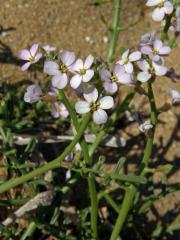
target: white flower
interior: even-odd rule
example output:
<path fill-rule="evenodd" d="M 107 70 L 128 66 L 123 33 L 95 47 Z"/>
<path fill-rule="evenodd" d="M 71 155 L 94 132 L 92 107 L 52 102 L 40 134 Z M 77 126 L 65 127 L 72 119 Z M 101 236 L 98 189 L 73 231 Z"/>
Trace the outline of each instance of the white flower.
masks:
<path fill-rule="evenodd" d="M 169 92 L 172 98 L 172 102 L 175 104 L 179 104 L 180 102 L 180 92 L 177 91 L 173 89 L 169 89 Z"/>
<path fill-rule="evenodd" d="M 33 103 L 41 99 L 42 93 L 41 89 L 37 81 L 35 84 L 31 85 L 28 87 L 24 96 L 24 101 L 29 103 Z"/>
<path fill-rule="evenodd" d="M 101 73 L 101 77 L 104 81 L 104 83 L 103 85 L 105 90 L 110 93 L 114 93 L 116 92 L 118 88 L 118 84 L 124 84 L 132 86 L 133 85 L 132 76 L 131 74 L 126 73 L 124 67 L 119 64 L 116 64 L 114 68 L 112 75 L 111 72 L 106 69 L 102 69 Z"/>
<path fill-rule="evenodd" d="M 64 104 L 62 103 L 57 102 L 53 102 L 51 106 L 51 113 L 54 118 L 58 118 L 61 117 L 66 118 L 69 114 Z"/>
<path fill-rule="evenodd" d="M 142 82 L 147 82 L 151 77 L 152 76 L 154 75 L 161 76 L 165 75 L 167 71 L 167 68 L 161 65 L 155 64 L 157 63 L 152 62 L 152 65 L 151 65 L 145 60 L 141 60 L 143 61 L 139 61 L 138 64 L 139 68 L 143 71 L 139 73 L 138 72 L 137 79 Z"/>
<path fill-rule="evenodd" d="M 58 89 L 62 89 L 65 88 L 68 82 L 68 78 L 67 74 L 69 70 L 70 72 L 73 62 L 74 64 L 75 58 L 75 53 L 70 51 L 62 50 L 60 53 L 60 65 L 53 61 L 47 60 L 44 65 L 44 72 L 52 76 L 52 86 Z"/>
<path fill-rule="evenodd" d="M 132 62 L 134 62 L 138 60 L 140 60 L 141 56 L 141 52 L 139 51 L 134 52 L 130 54 L 129 53 L 129 49 L 125 51 L 122 55 L 121 61 L 120 59 L 117 63 L 118 64 L 122 65 L 126 68 L 125 69 L 126 72 L 131 74 L 132 72 L 133 74 L 133 66 Z"/>
<path fill-rule="evenodd" d="M 170 1 L 166 0 L 148 0 L 146 4 L 146 6 L 157 6 L 157 8 L 155 8 L 152 14 L 152 19 L 155 21 L 162 21 L 164 18 L 166 13 L 167 14 L 171 14 L 173 11 L 173 5 Z"/>
<path fill-rule="evenodd" d="M 48 45 L 44 45 L 42 48 L 48 53 L 55 51 L 57 49 L 55 47 Z"/>
<path fill-rule="evenodd" d="M 93 111 L 93 121 L 97 124 L 103 124 L 107 122 L 107 118 L 108 118 L 106 111 L 104 111 L 104 110 L 112 108 L 114 104 L 114 101 L 112 97 L 110 96 L 106 96 L 98 99 L 98 92 L 96 88 L 91 88 L 87 90 L 83 95 L 86 101 L 80 101 L 75 104 L 75 108 L 77 113 L 82 114 L 84 114 L 91 111 L 92 113 Z"/>
<path fill-rule="evenodd" d="M 90 69 L 91 66 L 94 60 L 94 57 L 91 55 L 89 55 L 86 59 L 84 63 L 83 62 L 81 59 L 77 59 L 75 63 L 73 65 L 71 69 L 75 74 L 71 79 L 70 82 L 71 87 L 75 89 L 76 89 L 80 86 L 81 82 L 89 82 L 92 78 L 94 74 L 94 70 Z"/>
<path fill-rule="evenodd" d="M 147 120 L 139 126 L 139 130 L 142 132 L 146 132 L 153 128 L 153 126 L 150 121 L 151 120 Z"/>

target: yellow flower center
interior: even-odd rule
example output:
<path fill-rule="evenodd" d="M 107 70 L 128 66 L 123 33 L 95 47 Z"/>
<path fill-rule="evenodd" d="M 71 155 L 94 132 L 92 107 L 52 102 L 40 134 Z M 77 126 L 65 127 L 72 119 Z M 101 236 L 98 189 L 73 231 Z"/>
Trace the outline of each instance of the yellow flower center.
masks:
<path fill-rule="evenodd" d="M 30 62 L 34 62 L 35 61 L 35 57 L 34 56 L 30 56 L 29 59 Z"/>
<path fill-rule="evenodd" d="M 150 74 L 154 74 L 155 73 L 155 69 L 152 67 L 151 66 L 148 70 L 148 71 Z"/>
<path fill-rule="evenodd" d="M 161 1 L 158 5 L 159 9 L 160 8 L 164 7 L 164 1 Z"/>
<path fill-rule="evenodd" d="M 129 61 L 128 58 L 124 61 L 124 64 L 128 64 Z"/>
<path fill-rule="evenodd" d="M 96 111 L 97 111 L 100 105 L 101 104 L 97 101 L 93 102 L 92 102 L 90 106 L 92 112 L 93 110 L 93 112 Z"/>
<path fill-rule="evenodd" d="M 158 55 L 159 53 L 159 51 L 155 49 L 152 50 L 152 51 L 154 55 Z"/>
<path fill-rule="evenodd" d="M 60 64 L 60 71 L 63 73 L 67 73 L 68 69 L 67 68 L 63 63 L 61 66 Z"/>
<path fill-rule="evenodd" d="M 112 83 L 117 82 L 117 77 L 115 76 L 111 76 L 110 79 Z"/>
<path fill-rule="evenodd" d="M 86 73 L 86 69 L 79 69 L 80 76 L 81 75 L 85 75 Z"/>

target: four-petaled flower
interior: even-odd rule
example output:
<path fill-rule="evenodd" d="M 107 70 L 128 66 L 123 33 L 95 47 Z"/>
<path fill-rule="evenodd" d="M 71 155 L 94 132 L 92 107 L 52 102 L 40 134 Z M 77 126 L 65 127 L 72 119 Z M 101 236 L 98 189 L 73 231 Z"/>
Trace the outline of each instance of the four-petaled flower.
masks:
<path fill-rule="evenodd" d="M 126 72 L 131 74 L 132 72 L 133 74 L 133 66 L 132 62 L 134 62 L 140 60 L 141 56 L 141 52 L 138 51 L 134 52 L 133 52 L 129 54 L 129 49 L 125 51 L 122 55 L 121 61 L 120 59 L 117 63 L 118 64 L 123 65 L 125 69 Z"/>
<path fill-rule="evenodd" d="M 166 74 L 167 70 L 167 68 L 165 66 L 156 64 L 155 62 L 152 62 L 151 66 L 146 60 L 141 60 L 143 61 L 139 61 L 138 64 L 139 68 L 143 71 L 139 73 L 138 72 L 137 79 L 142 82 L 147 82 L 153 75 L 162 76 Z"/>
<path fill-rule="evenodd" d="M 116 92 L 118 88 L 118 84 L 122 84 L 131 85 L 129 86 L 133 85 L 132 76 L 131 74 L 126 73 L 124 67 L 119 64 L 116 64 L 114 68 L 112 75 L 111 72 L 106 69 L 102 69 L 101 73 L 101 77 L 104 81 L 104 83 L 103 85 L 105 90 L 110 93 L 114 93 Z"/>
<path fill-rule="evenodd" d="M 89 55 L 86 59 L 84 63 L 83 62 L 81 59 L 77 59 L 75 63 L 73 65 L 71 70 L 76 74 L 71 78 L 70 83 L 71 87 L 75 89 L 76 89 L 80 86 L 81 82 L 89 82 L 92 78 L 94 74 L 94 70 L 90 69 L 91 65 L 93 64 L 94 58 L 92 55 Z"/>
<path fill-rule="evenodd" d="M 44 72 L 52 76 L 52 86 L 58 89 L 62 89 L 65 88 L 68 82 L 68 78 L 67 74 L 69 70 L 70 72 L 73 62 L 74 64 L 75 58 L 75 53 L 70 51 L 62 50 L 60 53 L 60 65 L 53 61 L 47 60 L 44 65 Z"/>
<path fill-rule="evenodd" d="M 155 62 L 157 62 L 161 60 L 161 56 L 163 56 L 169 54 L 171 52 L 171 48 L 168 46 L 163 46 L 163 42 L 160 40 L 156 39 L 154 42 L 152 47 L 150 46 L 145 46 L 141 47 L 141 51 L 143 54 L 148 55 L 151 60 Z"/>
<path fill-rule="evenodd" d="M 83 95 L 86 101 L 78 101 L 75 105 L 76 112 L 80 114 L 84 114 L 88 112 L 92 112 L 93 114 L 93 121 L 97 124 L 103 124 L 107 122 L 108 115 L 107 114 L 104 110 L 112 108 L 114 104 L 114 101 L 112 97 L 111 96 L 107 96 L 100 98 L 98 96 L 98 90 L 95 88 L 91 88 L 87 90 Z"/>
<path fill-rule="evenodd" d="M 169 14 L 168 15 L 172 13 L 173 11 L 173 5 L 170 1 L 166 0 L 148 0 L 146 4 L 146 6 L 157 6 L 157 8 L 155 8 L 152 14 L 152 19 L 155 21 L 160 21 L 164 19 L 165 15 L 165 14 Z"/>
<path fill-rule="evenodd" d="M 39 60 L 42 56 L 42 55 L 38 50 L 39 45 L 37 44 L 33 44 L 31 48 L 29 49 L 31 50 L 25 49 L 24 49 L 20 51 L 20 56 L 19 54 L 20 59 L 27 61 L 26 63 L 22 65 L 21 70 L 23 71 L 27 70 L 30 66 L 30 65 L 39 61 Z"/>
<path fill-rule="evenodd" d="M 180 92 L 177 91 L 171 88 L 170 90 L 169 88 L 169 92 L 172 98 L 173 105 L 174 104 L 179 104 L 180 102 Z"/>
<path fill-rule="evenodd" d="M 51 113 L 54 118 L 58 118 L 61 117 L 66 118 L 69 114 L 64 104 L 62 103 L 57 102 L 53 102 L 51 106 Z"/>
<path fill-rule="evenodd" d="M 41 89 L 37 81 L 35 84 L 31 85 L 28 87 L 24 96 L 24 101 L 29 103 L 33 103 L 41 99 L 42 93 Z"/>

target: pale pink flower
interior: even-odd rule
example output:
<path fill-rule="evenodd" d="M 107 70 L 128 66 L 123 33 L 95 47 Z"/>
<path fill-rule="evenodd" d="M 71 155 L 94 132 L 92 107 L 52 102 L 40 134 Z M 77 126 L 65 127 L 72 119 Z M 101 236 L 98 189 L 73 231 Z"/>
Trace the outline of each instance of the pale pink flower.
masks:
<path fill-rule="evenodd" d="M 173 105 L 174 104 L 179 104 L 180 102 L 180 92 L 177 91 L 171 88 L 170 90 L 169 88 L 169 92 L 172 98 Z"/>
<path fill-rule="evenodd" d="M 110 93 L 114 93 L 116 92 L 118 88 L 118 84 L 124 84 L 132 86 L 133 84 L 132 75 L 125 72 L 125 71 L 124 67 L 119 64 L 116 64 L 114 68 L 113 73 L 112 73 L 106 69 L 102 69 L 101 73 L 101 77 L 104 81 L 104 83 L 103 85 L 105 90 Z"/>
<path fill-rule="evenodd" d="M 138 64 L 139 68 L 143 71 L 139 73 L 138 72 L 137 79 L 142 82 L 146 82 L 154 75 L 161 76 L 165 75 L 168 69 L 165 66 L 156 64 L 155 61 L 154 63 L 153 61 L 151 66 L 146 60 L 141 60 L 143 61 L 139 61 Z"/>
<path fill-rule="evenodd" d="M 68 83 L 68 78 L 67 74 L 69 70 L 70 72 L 73 62 L 74 64 L 75 58 L 75 53 L 70 51 L 62 50 L 60 53 L 60 65 L 53 61 L 49 60 L 46 61 L 44 65 L 44 72 L 52 76 L 52 86 L 58 89 L 62 89 L 65 88 Z"/>
<path fill-rule="evenodd" d="M 66 118 L 69 114 L 64 104 L 62 103 L 57 102 L 53 102 L 51 106 L 51 113 L 54 118 L 60 118 L 58 117 Z"/>
<path fill-rule="evenodd" d="M 97 124 L 103 124 L 107 122 L 108 116 L 105 110 L 112 108 L 114 104 L 114 101 L 112 97 L 111 96 L 107 96 L 100 98 L 98 96 L 98 90 L 95 88 L 91 88 L 87 90 L 83 95 L 86 101 L 78 101 L 75 105 L 76 112 L 80 114 L 84 114 L 88 112 L 92 112 L 93 114 L 93 121 Z"/>
<path fill-rule="evenodd" d="M 31 48 L 29 49 L 31 50 L 25 49 L 21 50 L 19 55 L 20 59 L 27 61 L 21 68 L 23 72 L 24 71 L 27 70 L 30 66 L 32 64 L 38 62 L 41 57 L 42 57 L 42 53 L 38 52 L 38 49 L 39 45 L 37 44 L 33 44 Z"/>
<path fill-rule="evenodd" d="M 71 79 L 70 82 L 71 87 L 75 89 L 77 89 L 83 81 L 84 82 L 89 82 L 92 78 L 94 75 L 94 70 L 90 69 L 93 63 L 94 59 L 95 58 L 91 55 L 89 55 L 86 59 L 84 63 L 83 62 L 81 59 L 77 59 L 75 63 L 73 65 L 71 69 L 75 74 Z"/>
<path fill-rule="evenodd" d="M 167 13 L 168 15 L 172 13 L 173 11 L 173 3 L 172 5 L 171 1 L 165 0 L 148 0 L 146 4 L 146 6 L 155 7 L 156 7 L 153 11 L 152 15 L 152 19 L 155 21 L 162 21 Z"/>
<path fill-rule="evenodd" d="M 37 81 L 35 84 L 31 85 L 28 87 L 27 88 L 26 92 L 24 96 L 24 101 L 29 103 L 33 103 L 41 99 L 42 93 L 41 89 Z"/>
<path fill-rule="evenodd" d="M 130 49 L 129 51 L 129 49 L 125 51 L 122 55 L 121 61 L 120 59 L 117 63 L 117 64 L 121 64 L 119 65 L 124 66 L 126 72 L 130 74 L 133 73 L 133 62 L 140 60 L 141 56 L 141 52 L 137 51 L 133 52 L 129 54 Z"/>
<path fill-rule="evenodd" d="M 160 61 L 162 56 L 166 56 L 167 55 L 171 52 L 171 48 L 168 46 L 162 44 L 164 43 L 160 40 L 156 39 L 154 42 L 152 47 L 150 46 L 145 46 L 141 47 L 141 52 L 146 55 L 148 55 L 151 60 L 155 62 L 156 62 Z"/>

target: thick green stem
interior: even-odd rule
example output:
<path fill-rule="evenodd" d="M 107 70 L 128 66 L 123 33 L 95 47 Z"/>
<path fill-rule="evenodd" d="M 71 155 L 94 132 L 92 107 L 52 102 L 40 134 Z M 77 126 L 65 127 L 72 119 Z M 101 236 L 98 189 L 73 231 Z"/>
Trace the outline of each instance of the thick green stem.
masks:
<path fill-rule="evenodd" d="M 90 112 L 89 114 L 86 114 L 78 131 L 77 134 L 73 140 L 64 151 L 61 155 L 54 160 L 39 168 L 31 172 L 17 178 L 13 179 L 10 180 L 0 185 L 0 193 L 6 192 L 7 191 L 12 188 L 17 186 L 38 176 L 50 170 L 60 167 L 60 164 L 65 158 L 73 149 L 76 144 L 78 143 L 82 136 L 90 120 L 91 116 Z"/>
<path fill-rule="evenodd" d="M 139 175 L 144 177 L 146 166 L 147 168 L 148 164 L 152 151 L 154 136 L 156 126 L 157 122 L 158 112 L 156 108 L 155 99 L 154 97 L 151 83 L 149 83 L 148 86 L 148 94 L 151 110 L 151 122 L 153 126 L 152 135 L 148 138 L 144 154 L 140 167 L 140 171 Z M 125 221 L 129 211 L 133 203 L 134 198 L 136 193 L 137 193 L 137 188 L 135 185 L 131 184 L 127 189 L 122 204 L 118 217 L 116 221 L 115 226 L 111 235 L 110 240 L 116 240 L 118 237 Z"/>
<path fill-rule="evenodd" d="M 98 239 L 97 223 L 98 211 L 98 205 L 96 187 L 95 180 L 95 176 L 91 174 L 91 175 L 88 176 L 88 185 L 90 194 L 91 206 L 91 226 L 94 239 Z M 72 107 L 69 101 L 63 91 L 64 90 L 60 90 L 59 92 L 61 100 L 62 100 L 70 115 L 73 122 L 75 128 L 77 132 L 79 128 L 79 123 L 77 118 L 76 113 Z M 82 140 L 80 142 L 81 148 L 84 156 L 85 162 L 88 166 L 91 166 L 92 164 L 92 159 L 89 154 L 88 146 L 84 138 L 82 138 Z"/>
<path fill-rule="evenodd" d="M 120 30 L 120 18 L 121 4 L 121 0 L 114 0 L 114 7 L 113 20 L 111 30 L 112 31 L 110 39 L 108 52 L 107 59 L 108 62 L 111 63 L 113 62 L 115 53 L 115 50 L 117 43 Z"/>

